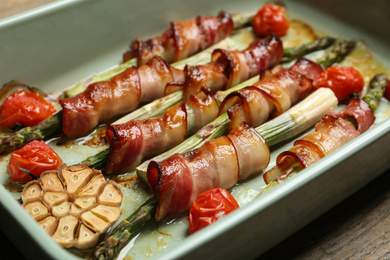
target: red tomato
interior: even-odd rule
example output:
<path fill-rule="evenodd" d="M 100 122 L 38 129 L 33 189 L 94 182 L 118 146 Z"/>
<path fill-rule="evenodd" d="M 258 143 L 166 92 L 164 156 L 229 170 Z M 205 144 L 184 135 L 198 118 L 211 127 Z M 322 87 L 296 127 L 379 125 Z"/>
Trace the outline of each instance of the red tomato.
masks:
<path fill-rule="evenodd" d="M 223 216 L 240 207 L 237 202 L 234 198 L 228 191 L 224 189 L 216 188 L 202 193 L 198 196 L 197 200 L 193 202 L 187 218 L 190 225 L 189 230 L 190 234 L 191 234 L 204 227 L 214 222 Z"/>
<path fill-rule="evenodd" d="M 261 37 L 265 37 L 271 34 L 275 34 L 275 36 L 280 37 L 286 35 L 289 27 L 289 22 L 285 16 L 285 11 L 283 7 L 276 5 L 270 4 L 266 4 L 260 9 L 254 17 L 252 23 L 254 30 L 257 35 Z"/>
<path fill-rule="evenodd" d="M 315 90 L 322 87 L 326 88 L 330 88 L 335 94 L 339 101 L 342 101 L 348 99 L 352 93 L 356 92 L 360 93 L 363 89 L 364 85 L 364 81 L 361 75 L 357 70 L 352 67 L 333 66 L 327 69 L 321 73 L 315 85 Z"/>
<path fill-rule="evenodd" d="M 54 106 L 40 95 L 36 93 L 28 92 L 24 90 L 18 90 L 7 98 L 4 102 L 1 107 L 0 120 L 0 126 L 7 128 L 13 128 L 15 125 L 15 123 L 19 123 L 25 126 L 32 126 L 37 124 L 42 121 L 56 112 Z"/>
<path fill-rule="evenodd" d="M 390 101 L 390 80 L 388 80 L 386 89 L 385 94 L 386 99 Z"/>
<path fill-rule="evenodd" d="M 12 181 L 21 182 L 26 182 L 31 181 L 32 177 L 19 169 L 21 168 L 27 170 L 33 174 L 34 176 L 39 177 L 42 172 L 49 170 L 56 170 L 62 163 L 62 161 L 52 148 L 48 146 L 45 142 L 41 141 L 32 141 L 20 149 L 16 151 L 14 151 L 11 155 L 10 163 L 8 168 Z"/>

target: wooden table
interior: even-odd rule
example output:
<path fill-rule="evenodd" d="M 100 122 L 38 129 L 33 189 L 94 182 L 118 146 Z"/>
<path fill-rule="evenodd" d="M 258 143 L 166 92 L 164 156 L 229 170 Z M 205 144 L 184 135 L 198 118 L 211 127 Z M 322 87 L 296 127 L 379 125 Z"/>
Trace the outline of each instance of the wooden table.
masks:
<path fill-rule="evenodd" d="M 269 251 L 258 259 L 366 259 L 390 259 L 390 169 L 388 171 L 323 215 Z"/>
<path fill-rule="evenodd" d="M 390 169 L 388 171 L 359 191 L 289 238 L 279 244 L 257 259 L 371 259 L 390 259 Z M 24 11 L 28 10 L 53 1 L 54 0 L 0 0 L 0 19 Z M 0 245 L 1 259 L 23 259 L 23 257 L 13 245 L 0 230 Z"/>

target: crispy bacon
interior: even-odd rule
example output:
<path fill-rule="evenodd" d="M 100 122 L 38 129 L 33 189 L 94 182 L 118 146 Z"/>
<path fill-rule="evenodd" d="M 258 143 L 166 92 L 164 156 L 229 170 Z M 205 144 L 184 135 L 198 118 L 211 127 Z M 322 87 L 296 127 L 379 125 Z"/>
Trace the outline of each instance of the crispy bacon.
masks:
<path fill-rule="evenodd" d="M 274 36 L 263 39 L 259 39 L 255 41 L 246 49 L 242 51 L 236 50 L 227 50 L 217 49 L 213 51 L 211 64 L 192 66 L 186 66 L 185 71 L 185 80 L 183 90 L 183 100 L 185 101 L 203 85 L 203 84 L 210 88 L 213 93 L 220 90 L 227 89 L 254 76 L 259 74 L 266 69 L 271 68 L 279 64 L 283 56 L 283 45 L 280 39 Z"/>
<path fill-rule="evenodd" d="M 157 221 L 174 216 L 189 209 L 192 201 L 194 201 L 199 194 L 213 188 L 230 188 L 240 180 L 259 174 L 269 163 L 270 153 L 268 146 L 260 135 L 252 128 L 248 124 L 244 123 L 235 128 L 226 136 L 206 142 L 204 146 L 200 148 L 184 154 L 176 154 L 161 162 L 152 161 L 149 165 L 147 175 L 148 182 L 154 192 L 159 204 L 155 216 Z"/>
<path fill-rule="evenodd" d="M 134 169 L 142 160 L 167 150 L 181 143 L 187 135 L 193 133 L 217 117 L 219 107 L 210 90 L 201 85 L 191 89 L 196 92 L 187 98 L 185 104 L 178 105 L 171 108 L 162 116 L 154 119 L 127 123 L 126 126 L 111 126 L 110 129 L 115 137 L 110 142 L 110 150 L 108 163 L 106 167 L 106 173 L 111 174 L 122 172 Z M 281 60 L 283 54 L 281 41 L 273 36 L 266 39 L 257 41 L 248 48 L 242 52 L 236 51 L 231 52 L 227 51 L 219 50 L 215 53 L 225 53 L 219 57 L 224 57 L 208 65 L 192 67 L 194 71 L 201 67 L 201 72 L 206 77 L 198 77 L 199 80 L 192 81 L 193 77 L 189 79 L 187 73 L 186 82 L 190 80 L 192 85 L 207 82 L 212 86 L 220 83 L 224 84 L 228 81 L 232 84 L 245 80 L 264 69 L 268 68 Z M 224 68 L 219 74 L 204 73 L 211 71 L 207 69 L 213 68 L 222 63 L 231 67 L 231 76 L 227 79 L 224 75 Z M 142 133 L 156 128 L 160 129 L 158 133 L 154 130 L 152 134 L 145 134 L 133 135 L 132 132 L 136 131 Z M 178 120 L 176 117 L 166 115 L 173 115 L 175 109 L 186 114 Z M 179 128 L 182 131 L 172 131 Z M 242 57 L 242 59 L 236 58 L 234 57 Z M 174 124 L 170 122 L 174 120 Z M 169 143 L 166 139 L 170 139 Z"/>
<path fill-rule="evenodd" d="M 133 120 L 125 124 L 113 125 L 109 126 L 108 132 L 110 143 L 110 151 L 106 168 L 106 174 L 116 174 L 133 169 L 140 164 L 143 159 L 149 157 L 156 155 L 182 142 L 186 136 L 189 129 L 197 129 L 206 124 L 215 118 L 218 112 L 218 106 L 212 94 L 207 88 L 203 88 L 191 97 L 187 104 L 182 102 L 166 110 L 163 116 L 144 120 Z M 188 120 L 187 115 L 188 111 L 192 111 L 193 116 L 193 120 Z"/>
<path fill-rule="evenodd" d="M 318 64 L 301 57 L 290 69 L 283 69 L 276 73 L 267 77 L 265 80 L 259 81 L 253 85 L 232 93 L 225 98 L 221 104 L 219 114 L 227 112 L 231 121 L 230 127 L 232 128 L 244 121 L 253 126 L 259 125 L 267 120 L 270 116 L 277 116 L 290 108 L 292 104 L 299 100 L 304 98 L 313 91 L 313 87 L 312 83 L 319 75 L 323 70 Z"/>
<path fill-rule="evenodd" d="M 356 122 L 358 127 L 357 126 L 357 131 L 360 135 L 366 131 L 373 125 L 375 118 L 374 112 L 368 104 L 362 100 L 357 98 L 353 98 L 355 99 L 351 99 L 347 107 L 342 110 L 338 113 L 338 116 L 347 119 L 348 117 L 352 117 Z"/>
<path fill-rule="evenodd" d="M 130 49 L 123 56 L 123 60 L 124 62 L 133 58 L 136 57 L 137 59 L 138 66 L 146 63 L 154 56 L 159 56 L 169 63 L 171 63 L 188 57 L 200 51 L 205 49 L 218 42 L 230 36 L 234 28 L 234 24 L 230 15 L 225 12 L 220 12 L 217 17 L 198 17 L 186 21 L 172 22 L 169 29 L 160 36 L 144 41 L 137 39 L 130 44 Z"/>
<path fill-rule="evenodd" d="M 281 153 L 277 158 L 277 166 L 266 172 L 263 176 L 266 183 L 276 180 L 280 182 L 286 179 L 290 173 L 289 170 L 294 168 L 293 163 L 298 162 L 301 168 L 305 168 L 311 165 L 355 138 L 370 128 L 374 122 L 375 118 L 374 113 L 367 103 L 360 99 L 355 98 L 351 100 L 347 107 L 342 110 L 336 115 L 326 115 L 315 127 L 315 131 L 294 142 L 294 146 L 287 151 Z M 353 118 L 352 123 L 346 122 Z M 357 123 L 356 129 L 353 123 Z"/>
<path fill-rule="evenodd" d="M 86 134 L 100 123 L 121 115 L 125 114 L 137 108 L 140 103 L 146 103 L 163 96 L 165 87 L 168 82 L 176 81 L 180 82 L 184 80 L 183 72 L 170 66 L 161 57 L 155 57 L 146 64 L 138 68 L 132 67 L 117 75 L 108 81 L 103 81 L 90 84 L 84 92 L 74 97 L 60 100 L 62 108 L 63 122 L 63 132 L 69 137 L 74 138 L 82 136 Z"/>

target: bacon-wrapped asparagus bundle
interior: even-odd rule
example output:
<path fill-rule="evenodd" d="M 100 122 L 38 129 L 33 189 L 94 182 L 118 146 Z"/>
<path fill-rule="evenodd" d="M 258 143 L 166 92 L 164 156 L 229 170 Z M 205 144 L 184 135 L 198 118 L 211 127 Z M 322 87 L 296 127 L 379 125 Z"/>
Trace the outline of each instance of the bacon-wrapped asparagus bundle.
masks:
<path fill-rule="evenodd" d="M 105 169 L 106 174 L 116 174 L 133 169 L 140 164 L 143 159 L 160 153 L 182 142 L 187 134 L 187 110 L 197 111 L 196 124 L 192 128 L 199 128 L 213 120 L 217 116 L 218 110 L 218 105 L 214 99 L 212 93 L 206 88 L 202 88 L 196 95 L 192 95 L 186 104 L 182 102 L 166 110 L 163 116 L 149 119 L 139 120 L 133 120 L 125 124 L 113 125 L 109 126 L 107 133 L 110 144 L 108 159 Z"/>
<path fill-rule="evenodd" d="M 182 71 L 170 66 L 161 58 L 157 56 L 138 68 L 132 67 L 115 76 L 109 81 L 104 81 L 91 84 L 84 92 L 74 97 L 59 100 L 62 107 L 63 129 L 64 134 L 71 138 L 79 137 L 86 134 L 100 123 L 108 120 L 117 116 L 125 114 L 137 108 L 140 103 L 146 103 L 163 96 L 165 85 L 170 82 L 175 81 L 181 82 L 184 81 L 184 75 Z"/>
<path fill-rule="evenodd" d="M 199 16 L 194 19 L 185 21 L 173 22 L 170 24 L 170 28 L 160 36 L 144 41 L 137 39 L 130 44 L 130 48 L 123 56 L 123 61 L 125 62 L 135 57 L 136 57 L 138 66 L 144 64 L 157 55 L 161 57 L 169 63 L 177 61 L 190 56 L 200 51 L 209 47 L 219 41 L 230 36 L 235 26 L 231 16 L 228 13 L 221 11 L 217 17 L 203 17 Z"/>
<path fill-rule="evenodd" d="M 281 40 L 273 35 L 264 39 L 255 41 L 246 49 L 242 51 L 236 50 L 231 51 L 229 50 L 217 49 L 213 52 L 210 64 L 193 66 L 186 66 L 185 71 L 185 80 L 183 88 L 183 100 L 187 101 L 191 95 L 195 93 L 200 89 L 202 85 L 206 85 L 214 93 L 221 90 L 228 89 L 254 76 L 267 69 L 279 64 L 283 56 L 283 46 Z"/>
<path fill-rule="evenodd" d="M 141 163 L 142 159 L 158 154 L 181 143 L 187 135 L 193 133 L 217 117 L 219 106 L 208 88 L 199 85 L 199 89 L 188 99 L 186 103 L 182 102 L 168 109 L 163 116 L 155 118 L 130 122 L 123 124 L 111 125 L 108 130 L 110 142 L 110 153 L 106 168 L 106 173 L 109 174 L 117 173 L 133 169 Z M 250 47 L 241 52 L 237 51 L 230 51 L 216 50 L 217 54 L 222 52 L 225 54 L 211 64 L 202 66 L 203 68 L 208 67 L 214 67 L 214 63 L 220 65 L 225 64 L 219 73 L 215 73 L 206 78 L 212 80 L 204 81 L 215 90 L 217 85 L 219 87 L 227 84 L 220 84 L 220 76 L 225 77 L 224 72 L 228 71 L 229 78 L 225 80 L 235 82 L 245 80 L 259 73 L 263 70 L 274 66 L 279 63 L 282 58 L 283 54 L 282 42 L 274 36 L 254 43 Z M 196 76 L 190 77 L 187 74 L 186 81 L 190 78 L 190 82 Z M 226 63 L 228 58 L 230 58 L 230 62 Z M 214 76 L 219 80 L 213 80 Z M 234 68 L 241 68 L 240 70 Z"/>
<path fill-rule="evenodd" d="M 325 156 L 333 152 L 369 129 L 374 122 L 375 118 L 374 111 L 378 102 L 383 95 L 385 87 L 387 83 L 387 76 L 383 74 L 378 74 L 371 80 L 369 91 L 362 99 L 355 98 L 351 99 L 348 105 L 342 110 L 336 114 L 331 113 L 323 118 L 315 127 L 315 131 L 308 134 L 302 138 L 294 142 L 294 146 L 287 151 L 281 153 L 276 160 L 277 165 L 265 173 L 263 177 L 266 184 L 273 182 L 281 183 L 292 175 L 309 166 L 316 162 Z M 374 103 L 376 106 L 369 106 Z"/>
<path fill-rule="evenodd" d="M 313 91 L 313 86 L 312 82 L 316 80 L 322 71 L 321 66 L 314 62 L 301 58 L 293 66 L 288 69 L 283 69 L 265 80 L 261 80 L 250 86 L 234 92 L 228 95 L 223 101 L 221 105 L 219 114 L 227 112 L 231 121 L 230 129 L 244 121 L 253 126 L 257 126 L 266 121 L 270 116 L 276 116 L 281 114 L 291 107 L 292 104 L 299 100 L 304 98 Z"/>

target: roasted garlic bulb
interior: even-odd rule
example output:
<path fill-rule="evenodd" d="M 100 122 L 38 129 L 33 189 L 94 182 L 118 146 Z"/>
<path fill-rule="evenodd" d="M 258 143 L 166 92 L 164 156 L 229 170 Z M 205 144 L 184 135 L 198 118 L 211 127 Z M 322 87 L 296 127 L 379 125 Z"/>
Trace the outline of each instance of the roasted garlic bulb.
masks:
<path fill-rule="evenodd" d="M 23 207 L 44 229 L 46 232 L 62 246 L 67 248 L 72 247 L 84 249 L 93 247 L 99 239 L 99 235 L 103 233 L 118 220 L 121 214 L 120 204 L 121 206 L 123 196 L 120 187 L 115 183 L 110 181 L 106 181 L 100 170 L 91 169 L 83 165 L 73 165 L 75 166 L 62 167 L 57 171 L 49 171 L 42 174 L 39 181 L 35 180 L 26 184 L 22 194 Z"/>

